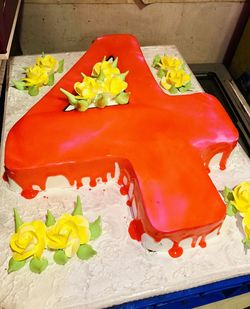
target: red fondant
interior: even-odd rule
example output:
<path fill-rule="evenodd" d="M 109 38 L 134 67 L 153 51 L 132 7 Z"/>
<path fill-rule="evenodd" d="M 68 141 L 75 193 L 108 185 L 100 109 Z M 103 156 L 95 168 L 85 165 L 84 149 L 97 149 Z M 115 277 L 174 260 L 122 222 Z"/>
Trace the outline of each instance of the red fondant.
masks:
<path fill-rule="evenodd" d="M 136 198 L 137 218 L 142 223 L 144 231 L 157 241 L 167 237 L 177 244 L 171 252 L 179 251 L 171 255 L 178 255 L 181 251 L 176 247 L 183 238 L 206 235 L 222 224 L 225 216 L 225 206 L 206 172 L 210 159 L 218 152 L 222 152 L 221 169 L 225 168 L 226 161 L 237 142 L 238 134 L 233 124 L 221 105 L 213 96 L 203 93 L 181 96 L 167 96 L 155 81 L 144 59 L 136 39 L 129 35 L 112 35 L 99 38 L 93 43 L 88 51 L 54 87 L 16 123 L 9 133 L 6 144 L 5 157 L 6 172 L 23 190 L 23 195 L 32 191 L 32 185 L 38 185 L 44 191 L 47 176 L 64 175 L 73 186 L 75 180 L 79 186 L 82 177 L 90 177 L 92 186 L 96 186 L 96 177 L 106 180 L 106 174 L 114 169 L 115 161 L 119 164 L 121 171 L 119 182 L 121 185 L 124 175 L 128 180 L 128 185 L 133 182 L 134 188 L 131 198 Z M 63 111 L 67 104 L 67 98 L 59 91 L 61 87 L 73 93 L 73 84 L 82 79 L 81 72 L 89 75 L 94 64 L 102 59 L 104 55 L 118 57 L 120 71 L 130 70 L 127 78 L 130 101 L 128 105 L 110 107 L 102 109 L 90 109 L 85 112 L 72 111 L 67 113 Z"/>

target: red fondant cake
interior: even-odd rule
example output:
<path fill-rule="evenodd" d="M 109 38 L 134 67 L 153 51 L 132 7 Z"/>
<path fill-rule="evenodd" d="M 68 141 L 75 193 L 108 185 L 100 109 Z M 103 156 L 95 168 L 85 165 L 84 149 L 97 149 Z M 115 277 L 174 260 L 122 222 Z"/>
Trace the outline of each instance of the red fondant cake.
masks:
<path fill-rule="evenodd" d="M 15 124 L 9 133 L 6 144 L 5 153 L 6 176 L 22 187 L 22 195 L 27 198 L 34 197 L 37 192 L 33 186 L 37 186 L 44 191 L 47 177 L 62 175 L 66 177 L 71 185 L 81 186 L 83 177 L 91 177 L 91 185 L 95 185 L 97 176 L 106 181 L 107 173 L 114 171 L 115 162 L 119 164 L 120 170 L 119 182 L 122 186 L 121 192 L 129 195 L 128 205 L 134 205 L 135 219 L 130 226 L 131 234 L 137 233 L 135 238 L 140 239 L 140 234 L 145 233 L 158 242 L 168 237 L 173 243 L 173 248 L 169 251 L 172 256 L 179 256 L 182 251 L 178 243 L 191 236 L 193 246 L 201 236 L 200 245 L 205 246 L 205 236 L 220 227 L 225 217 L 225 206 L 208 175 L 208 162 L 217 153 L 222 152 L 221 169 L 225 168 L 226 160 L 237 143 L 238 133 L 228 116 L 215 97 L 203 93 L 181 96 L 169 96 L 164 93 L 154 79 L 144 59 L 136 39 L 130 35 L 110 35 L 96 39 L 87 52 L 51 90 Z M 90 109 L 85 112 L 74 111 L 64 112 L 68 101 L 59 89 L 63 88 L 73 93 L 73 85 L 81 78 L 81 72 L 89 75 L 94 64 L 105 56 L 118 57 L 121 71 L 129 70 L 127 91 L 131 93 L 129 104 L 121 106 L 114 106 L 102 109 Z"/>

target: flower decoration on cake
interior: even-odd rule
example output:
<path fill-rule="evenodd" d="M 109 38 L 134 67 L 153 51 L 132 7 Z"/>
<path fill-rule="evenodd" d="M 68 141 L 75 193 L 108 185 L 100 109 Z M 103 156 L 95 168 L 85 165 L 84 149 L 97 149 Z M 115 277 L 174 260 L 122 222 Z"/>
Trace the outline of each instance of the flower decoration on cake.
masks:
<path fill-rule="evenodd" d="M 10 239 L 10 247 L 13 253 L 13 255 L 9 262 L 8 273 L 16 271 L 25 266 L 26 262 L 29 261 L 29 267 L 32 272 L 36 273 L 40 273 L 46 269 L 48 265 L 48 260 L 43 255 L 45 250 L 55 253 L 53 257 L 55 262 L 60 265 L 64 265 L 76 254 L 80 260 L 86 260 L 92 257 L 97 253 L 92 247 L 89 242 L 98 238 L 102 232 L 100 216 L 91 224 L 83 215 L 81 201 L 78 195 L 75 207 L 72 214 L 63 214 L 57 221 L 48 209 L 45 223 L 39 220 L 24 223 L 20 217 L 16 209 L 14 209 L 15 228 L 15 232 Z"/>
<path fill-rule="evenodd" d="M 164 89 L 168 91 L 172 94 L 180 93 L 184 93 L 191 89 L 191 79 L 190 75 L 186 73 L 183 61 L 177 57 L 165 55 L 161 56 L 157 54 L 154 58 L 152 66 L 157 70 L 157 75 L 160 79 L 160 84 Z"/>
<path fill-rule="evenodd" d="M 224 188 L 223 195 L 224 199 L 227 205 L 227 214 L 230 216 L 235 216 L 238 212 L 242 218 L 242 222 L 243 228 L 245 234 L 245 238 L 243 241 L 244 245 L 248 248 L 250 248 L 250 181 L 246 181 L 239 184 L 232 190 L 227 187 Z"/>
<path fill-rule="evenodd" d="M 25 77 L 18 81 L 13 81 L 13 86 L 19 90 L 27 90 L 29 95 L 34 96 L 39 95 L 39 89 L 43 86 L 52 86 L 54 83 L 54 73 L 62 73 L 64 65 L 64 60 L 58 61 L 51 55 L 46 55 L 42 54 L 42 56 L 37 58 L 35 65 L 24 68 Z"/>
<path fill-rule="evenodd" d="M 125 104 L 129 103 L 129 93 L 125 92 L 128 86 L 127 82 L 125 81 L 128 71 L 121 73 L 118 67 L 118 57 L 114 61 L 112 57 L 107 61 L 105 56 L 102 61 L 97 63 L 93 67 L 91 75 L 92 76 L 88 76 L 82 73 L 83 79 L 81 82 L 76 82 L 74 85 L 75 95 L 61 88 L 61 92 L 65 94 L 68 99 L 70 105 L 75 109 L 79 111 L 86 111 L 90 107 L 96 107 L 103 108 L 110 105 Z"/>

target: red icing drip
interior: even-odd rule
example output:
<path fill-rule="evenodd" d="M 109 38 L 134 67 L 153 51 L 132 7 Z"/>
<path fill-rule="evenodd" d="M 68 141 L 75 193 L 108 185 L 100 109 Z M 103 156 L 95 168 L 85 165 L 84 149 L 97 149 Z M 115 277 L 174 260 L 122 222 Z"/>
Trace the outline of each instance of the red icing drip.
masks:
<path fill-rule="evenodd" d="M 171 249 L 168 250 L 170 256 L 174 258 L 180 257 L 183 253 L 183 248 L 179 246 L 180 245 L 176 242 L 175 241 Z"/>
<path fill-rule="evenodd" d="M 2 177 L 5 182 L 8 182 L 8 176 L 6 171 L 4 172 Z"/>
<path fill-rule="evenodd" d="M 144 232 L 143 226 L 140 220 L 134 219 L 130 222 L 129 226 L 128 231 L 130 235 L 131 238 L 138 241 L 141 241 L 141 237 Z"/>
<path fill-rule="evenodd" d="M 130 187 L 126 186 L 123 185 L 120 189 L 120 193 L 123 195 L 127 195 L 128 193 L 129 188 Z"/>
<path fill-rule="evenodd" d="M 126 202 L 127 206 L 132 207 L 132 200 L 130 199 Z"/>
<path fill-rule="evenodd" d="M 21 192 L 21 194 L 22 196 L 27 199 L 31 199 L 35 197 L 39 192 L 38 190 L 28 189 L 24 190 Z"/>
<path fill-rule="evenodd" d="M 205 248 L 206 246 L 205 236 L 202 236 L 201 241 L 200 239 L 199 245 L 201 248 Z"/>

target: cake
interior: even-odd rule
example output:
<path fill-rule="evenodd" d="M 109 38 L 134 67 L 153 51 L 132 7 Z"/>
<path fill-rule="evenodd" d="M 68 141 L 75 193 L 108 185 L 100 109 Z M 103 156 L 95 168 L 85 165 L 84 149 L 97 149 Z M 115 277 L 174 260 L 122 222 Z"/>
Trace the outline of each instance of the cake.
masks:
<path fill-rule="evenodd" d="M 206 247 L 206 236 L 212 233 L 218 233 L 225 217 L 225 206 L 208 175 L 208 165 L 211 158 L 218 153 L 222 153 L 220 168 L 224 169 L 229 155 L 236 145 L 238 138 L 238 133 L 230 119 L 216 98 L 204 93 L 200 93 L 181 96 L 169 96 L 164 93 L 154 79 L 146 63 L 136 39 L 130 35 L 108 35 L 95 40 L 87 52 L 50 91 L 19 120 L 9 132 L 5 147 L 5 177 L 11 188 L 21 188 L 22 197 L 34 198 L 39 191 L 46 190 L 53 176 L 55 186 L 66 185 L 82 186 L 86 177 L 90 177 L 90 185 L 95 186 L 99 178 L 105 182 L 117 172 L 119 176 L 118 182 L 121 186 L 121 193 L 128 196 L 127 206 L 131 208 L 133 219 L 130 224 L 129 231 L 132 238 L 142 241 L 145 247 L 153 251 L 158 244 L 174 258 L 182 254 L 182 243 L 187 242 L 193 247 L 198 244 L 202 247 Z M 129 71 L 127 79 L 130 95 L 129 104 L 85 111 L 64 111 L 68 104 L 64 95 L 60 91 L 60 87 L 73 93 L 73 86 L 79 79 L 81 73 L 90 74 L 94 64 L 105 57 L 118 57 L 121 71 Z"/>

